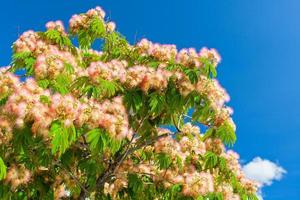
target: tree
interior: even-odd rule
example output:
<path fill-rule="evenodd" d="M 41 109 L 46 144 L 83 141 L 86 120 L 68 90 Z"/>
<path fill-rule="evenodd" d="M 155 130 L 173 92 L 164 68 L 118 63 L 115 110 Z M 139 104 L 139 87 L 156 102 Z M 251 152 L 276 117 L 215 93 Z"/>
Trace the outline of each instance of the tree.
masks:
<path fill-rule="evenodd" d="M 232 110 L 224 105 L 230 98 L 215 78 L 217 74 L 216 68 L 221 59 L 216 50 L 204 48 L 198 53 L 193 48 L 177 51 L 176 46 L 153 43 L 145 39 L 131 46 L 122 35 L 115 30 L 115 23 L 105 20 L 105 13 L 99 6 L 83 14 L 71 16 L 68 32 L 60 21 L 46 23 L 47 30 L 43 32 L 28 31 L 22 34 L 13 45 L 12 66 L 1 68 L 0 79 L 0 199 L 150 199 L 177 200 L 181 199 L 214 200 L 256 200 L 256 184 L 245 178 L 240 167 L 238 155 L 224 146 L 232 146 L 236 140 L 234 123 L 231 118 Z M 101 41 L 102 51 L 93 50 L 96 41 Z"/>

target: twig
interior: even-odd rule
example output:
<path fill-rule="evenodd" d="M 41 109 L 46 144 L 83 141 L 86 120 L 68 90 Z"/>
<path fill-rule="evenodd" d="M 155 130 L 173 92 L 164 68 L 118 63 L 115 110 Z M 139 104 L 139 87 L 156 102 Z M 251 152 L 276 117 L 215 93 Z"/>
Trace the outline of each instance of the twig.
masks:
<path fill-rule="evenodd" d="M 177 131 L 177 132 L 181 132 L 180 127 L 179 129 L 179 125 L 178 127 L 177 125 L 173 116 L 172 115 L 172 120 L 175 127 Z"/>
<path fill-rule="evenodd" d="M 85 193 L 88 193 L 87 189 L 83 186 L 76 176 L 71 172 L 72 171 L 68 169 L 59 163 L 57 163 L 60 168 L 67 172 L 72 179 L 76 182 Z"/>
<path fill-rule="evenodd" d="M 180 124 L 180 122 L 182 115 L 180 115 L 179 118 L 177 126 L 178 128 Z"/>
<path fill-rule="evenodd" d="M 168 133 L 156 137 L 152 140 L 148 141 L 145 141 L 145 142 L 130 149 L 131 148 L 127 148 L 127 149 L 123 155 L 119 156 L 116 160 L 103 175 L 98 178 L 96 186 L 97 190 L 102 186 L 107 179 L 109 177 L 114 174 L 117 169 L 127 157 L 127 156 L 131 154 L 135 151 L 143 147 L 151 144 L 155 142 L 157 139 L 168 136 L 169 135 Z"/>
<path fill-rule="evenodd" d="M 212 126 L 207 123 L 201 122 L 197 122 L 199 123 L 209 127 L 210 127 Z M 188 118 L 191 119 L 192 119 L 192 117 L 188 115 L 183 114 L 183 116 Z"/>

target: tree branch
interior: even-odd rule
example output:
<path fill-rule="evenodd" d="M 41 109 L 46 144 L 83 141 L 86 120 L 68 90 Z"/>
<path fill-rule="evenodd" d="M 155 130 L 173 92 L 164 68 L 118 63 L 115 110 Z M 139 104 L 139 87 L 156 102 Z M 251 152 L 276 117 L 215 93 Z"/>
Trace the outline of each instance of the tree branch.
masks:
<path fill-rule="evenodd" d="M 131 148 L 127 148 L 127 149 L 124 154 L 120 155 L 115 161 L 103 175 L 98 178 L 96 186 L 96 190 L 97 190 L 102 187 L 106 180 L 115 173 L 118 168 L 127 157 L 137 150 L 144 147 L 152 144 L 159 139 L 163 137 L 165 137 L 169 135 L 169 133 L 165 133 L 167 134 L 160 135 L 154 138 L 144 142 L 143 143 Z"/>
<path fill-rule="evenodd" d="M 58 166 L 66 172 L 67 172 L 72 179 L 80 186 L 81 190 L 82 191 L 86 194 L 88 194 L 88 191 L 85 187 L 71 171 L 72 170 L 68 169 L 61 164 L 59 163 L 57 163 Z"/>

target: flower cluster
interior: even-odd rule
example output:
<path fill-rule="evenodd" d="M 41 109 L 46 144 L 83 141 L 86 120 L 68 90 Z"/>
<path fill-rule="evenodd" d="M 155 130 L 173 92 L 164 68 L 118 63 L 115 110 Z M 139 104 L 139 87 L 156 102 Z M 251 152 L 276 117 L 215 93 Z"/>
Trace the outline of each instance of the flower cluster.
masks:
<path fill-rule="evenodd" d="M 111 81 L 119 81 L 123 84 L 126 80 L 126 72 L 127 62 L 125 61 L 112 60 L 112 61 L 105 63 L 104 63 L 100 61 L 91 63 L 89 67 L 87 69 L 88 74 L 92 81 L 93 80 L 96 84 L 99 79 L 103 79 Z"/>
<path fill-rule="evenodd" d="M 55 178 L 55 180 L 53 184 L 54 196 L 54 200 L 58 200 L 63 199 L 69 197 L 70 197 L 70 191 L 68 190 L 67 189 L 68 186 L 76 185 L 76 182 L 72 179 L 66 174 L 64 173 L 59 173 Z"/>
<path fill-rule="evenodd" d="M 106 129 L 112 136 L 118 139 L 122 139 L 127 137 L 131 137 L 132 132 L 130 129 L 126 110 L 123 104 L 121 97 L 116 97 L 111 100 L 105 100 L 104 102 L 100 103 L 92 99 L 84 99 L 80 101 L 76 99 L 71 95 L 67 95 L 63 96 L 57 93 L 57 94 L 52 95 L 49 90 L 44 90 L 38 86 L 34 80 L 29 78 L 24 83 L 18 85 L 9 97 L 5 105 L 1 109 L 0 115 L 1 119 L 0 128 L 7 131 L 7 124 L 10 120 L 10 127 L 23 127 L 25 123 L 32 122 L 32 132 L 35 134 L 40 134 L 44 136 L 48 136 L 49 127 L 52 122 L 58 119 L 63 121 L 66 127 L 67 127 L 73 124 L 78 127 L 80 127 L 86 124 L 92 129 L 98 127 Z M 16 78 L 12 76 L 12 81 Z M 0 83 L 0 88 L 3 87 Z"/>
<path fill-rule="evenodd" d="M 89 26 L 92 19 L 97 18 L 105 25 L 107 31 L 109 32 L 113 32 L 116 26 L 114 22 L 109 22 L 105 24 L 104 21 L 105 15 L 105 11 L 100 7 L 96 7 L 95 9 L 91 9 L 89 10 L 84 14 L 77 15 L 73 15 L 69 22 L 70 31 L 74 34 L 83 29 L 85 30 L 88 29 Z"/>
<path fill-rule="evenodd" d="M 246 178 L 239 163 L 239 155 L 235 152 L 231 150 L 229 150 L 225 153 L 223 153 L 223 156 L 226 158 L 228 167 L 230 170 L 235 172 L 239 181 L 248 191 L 256 193 L 254 192 L 256 192 L 259 185 L 258 184 L 258 183 L 248 179 L 249 178 Z"/>
<path fill-rule="evenodd" d="M 141 41 L 136 44 L 136 46 L 140 54 L 146 56 L 151 56 L 161 61 L 172 61 L 176 63 L 181 64 L 188 67 L 194 66 L 198 68 L 199 68 L 204 65 L 203 64 L 203 60 L 202 59 L 204 58 L 208 60 L 212 63 L 215 68 L 217 65 L 221 60 L 220 56 L 216 50 L 214 49 L 209 49 L 205 47 L 201 49 L 199 53 L 193 48 L 186 49 L 182 49 L 178 51 L 175 45 L 164 45 L 156 43 L 152 43 L 152 42 L 146 39 L 142 39 Z"/>
<path fill-rule="evenodd" d="M 186 96 L 194 90 L 207 97 L 211 103 L 212 108 L 216 113 L 216 124 L 221 125 L 225 121 L 229 120 L 232 113 L 232 109 L 228 107 L 224 107 L 224 104 L 230 100 L 229 96 L 225 90 L 220 85 L 216 79 L 211 80 L 204 76 L 200 76 L 199 80 L 196 84 L 192 84 L 188 77 L 182 72 L 165 70 L 164 65 L 160 65 L 157 69 L 151 67 L 143 66 L 134 66 L 128 67 L 126 61 L 121 61 L 113 60 L 107 63 L 99 62 L 101 61 L 92 63 L 87 69 L 89 77 L 94 83 L 98 83 L 99 79 L 103 79 L 113 81 L 117 81 L 124 85 L 128 88 L 139 88 L 143 91 L 147 93 L 151 89 L 162 91 L 166 89 L 169 81 L 171 77 L 175 84 L 181 95 Z"/>
<path fill-rule="evenodd" d="M 89 24 L 88 21 L 92 19 L 93 17 L 97 17 L 101 20 L 103 20 L 105 16 L 105 12 L 99 7 L 94 8 L 96 9 L 91 9 L 85 14 L 77 15 L 73 15 L 71 19 L 69 21 L 69 26 L 72 33 L 75 33 L 81 29 L 87 29 Z"/>
<path fill-rule="evenodd" d="M 58 20 L 56 21 L 51 21 L 46 24 L 47 31 L 48 30 L 56 30 L 63 34 L 65 34 L 65 29 L 62 21 Z"/>
<path fill-rule="evenodd" d="M 157 43 L 153 43 L 150 41 L 146 39 L 142 39 L 136 46 L 137 46 L 139 51 L 141 54 L 142 55 L 150 55 L 162 61 L 166 61 L 171 60 L 175 58 L 177 53 L 177 50 L 175 45 L 162 45 Z"/>
<path fill-rule="evenodd" d="M 79 67 L 78 66 L 76 58 L 69 52 L 60 50 L 57 46 L 51 45 L 49 45 L 47 51 L 45 51 L 37 56 L 37 58 L 36 62 L 34 66 L 34 74 L 36 79 L 54 79 L 60 74 L 67 71 L 72 72 L 72 78 L 74 79 L 76 74 L 78 75 L 82 75 L 83 73 L 83 69 Z"/>
<path fill-rule="evenodd" d="M 199 158 L 204 156 L 206 152 L 213 151 L 212 141 L 202 142 L 202 139 L 200 135 L 199 128 L 188 123 L 182 128 L 179 139 L 173 139 L 171 136 L 169 131 L 165 129 L 159 129 L 159 135 L 169 133 L 169 135 L 161 138 L 155 142 L 154 146 L 148 146 L 143 150 L 146 152 L 163 153 L 171 157 L 172 163 L 177 163 L 177 164 L 172 165 L 167 169 L 160 169 L 153 160 L 150 161 L 146 160 L 136 164 L 130 159 L 126 160 L 118 169 L 116 175 L 116 179 L 112 184 L 106 183 L 105 186 L 105 192 L 112 195 L 115 198 L 119 190 L 128 187 L 127 173 L 135 173 L 142 175 L 150 176 L 156 184 L 162 184 L 167 188 L 175 184 L 178 184 L 183 186 L 181 193 L 185 196 L 196 197 L 200 195 L 206 195 L 212 192 L 221 192 L 225 200 L 240 199 L 239 195 L 234 193 L 232 185 L 229 183 L 223 182 L 219 183 L 217 180 L 220 175 L 216 171 L 200 170 L 197 166 L 205 164 Z M 220 146 L 217 154 L 223 157 L 227 160 L 227 164 L 230 170 L 234 172 L 243 185 L 250 191 L 255 192 L 257 187 L 253 182 L 245 178 L 238 163 L 239 155 L 230 150 L 226 152 L 222 142 L 218 140 L 216 145 Z M 178 167 L 178 161 L 182 164 L 182 168 Z M 191 133 L 194 137 L 188 137 Z"/>
<path fill-rule="evenodd" d="M 31 53 L 38 52 L 43 52 L 47 45 L 46 44 L 38 35 L 37 33 L 32 30 L 30 30 L 23 33 L 14 44 L 15 53 L 16 52 L 33 52 Z"/>
<path fill-rule="evenodd" d="M 114 60 L 107 63 L 100 62 L 92 63 L 88 69 L 88 73 L 91 79 L 93 79 L 96 83 L 98 78 L 102 78 L 108 80 L 117 80 L 124 84 L 127 84 L 130 88 L 140 86 L 143 91 L 147 91 L 151 88 L 152 89 L 164 90 L 167 86 L 170 77 L 174 77 L 177 82 L 176 86 L 177 85 L 181 91 L 182 95 L 184 96 L 194 90 L 196 90 L 200 93 L 208 97 L 213 104 L 214 108 L 218 108 L 219 109 L 223 107 L 224 103 L 229 101 L 230 99 L 227 93 L 220 85 L 216 79 L 210 80 L 204 76 L 200 76 L 199 80 L 196 85 L 192 84 L 184 73 L 176 71 L 171 71 L 164 69 L 163 64 L 156 69 L 150 67 L 144 66 L 134 66 L 127 68 L 126 61 L 118 61 Z"/>
<path fill-rule="evenodd" d="M 221 154 L 224 150 L 225 152 L 225 145 L 223 143 L 221 139 L 217 138 L 209 138 L 205 140 L 205 143 L 207 151 L 216 152 L 214 153 Z"/>
<path fill-rule="evenodd" d="M 238 194 L 234 194 L 232 186 L 228 183 L 224 183 L 220 185 L 219 185 L 217 189 L 217 192 L 219 192 L 223 194 L 223 199 L 226 200 L 239 200 L 241 199 L 239 195 Z"/>
<path fill-rule="evenodd" d="M 4 98 L 5 97 L 9 94 L 15 89 L 17 89 L 17 88 L 19 84 L 20 83 L 18 78 L 14 75 L 13 74 L 8 72 L 4 73 L 4 72 L 8 70 L 8 67 L 4 68 L 0 72 L 0 98 Z"/>
<path fill-rule="evenodd" d="M 139 66 L 135 66 L 128 69 L 126 79 L 126 84 L 130 86 L 131 87 L 140 87 L 143 91 L 147 92 L 150 89 L 163 90 L 167 87 L 168 81 L 171 75 L 171 73 L 167 71 L 160 68 L 156 69 L 150 68 L 151 67 Z"/>
<path fill-rule="evenodd" d="M 73 77 L 76 75 L 82 75 L 83 71 L 79 66 L 80 60 L 81 60 L 80 56 L 75 56 L 65 48 L 62 48 L 52 43 L 46 39 L 42 37 L 37 33 L 33 31 L 27 31 L 20 36 L 18 40 L 14 44 L 14 49 L 16 53 L 28 52 L 36 58 L 33 68 L 33 74 L 36 79 L 54 79 L 60 74 L 66 71 L 66 68 L 73 73 Z M 49 22 L 45 25 L 49 31 L 54 29 L 59 31 L 66 36 L 63 25 L 61 21 L 57 21 L 55 22 Z"/>
<path fill-rule="evenodd" d="M 4 67 L 6 68 L 1 68 L 0 73 L 0 99 L 4 99 L 8 97 L 9 95 L 13 93 L 13 91 L 17 89 L 20 83 L 18 78 L 9 72 L 3 73 L 8 70 L 8 67 Z M 0 145 L 5 143 L 11 139 L 12 137 L 12 132 L 13 128 L 10 123 L 8 119 L 6 117 L 0 116 L 0 141 Z M 0 114 L 1 116 L 1 108 L 0 110 Z"/>
<path fill-rule="evenodd" d="M 227 102 L 231 99 L 225 90 L 219 83 L 216 79 L 209 80 L 208 78 L 204 76 L 200 76 L 199 79 L 198 83 L 196 85 L 196 90 L 202 94 L 208 97 L 212 103 L 214 108 L 222 108 L 225 102 Z"/>
<path fill-rule="evenodd" d="M 31 179 L 31 172 L 27 169 L 23 166 L 25 165 L 18 165 L 20 166 L 12 165 L 14 166 L 10 166 L 6 177 L 5 182 L 10 183 L 13 189 L 15 189 L 20 185 L 24 184 L 26 185 Z"/>
<path fill-rule="evenodd" d="M 221 58 L 219 54 L 216 49 L 212 48 L 213 49 L 209 49 L 205 47 L 201 49 L 199 53 L 199 56 L 203 58 L 206 58 L 212 61 L 214 66 L 217 66 L 218 62 L 219 64 L 221 60 Z"/>
<path fill-rule="evenodd" d="M 179 72 L 174 72 L 166 70 L 163 66 L 160 66 L 156 69 L 149 67 L 140 65 L 128 67 L 126 61 L 121 61 L 113 60 L 107 63 L 99 62 L 93 62 L 87 69 L 89 77 L 94 83 L 98 83 L 99 78 L 111 81 L 117 81 L 123 84 L 129 88 L 139 88 L 145 92 L 146 92 L 150 89 L 153 89 L 162 91 L 166 89 L 170 78 L 173 77 L 177 83 L 178 88 L 182 95 L 185 96 L 189 93 L 194 90 L 194 87 L 183 73 Z"/>

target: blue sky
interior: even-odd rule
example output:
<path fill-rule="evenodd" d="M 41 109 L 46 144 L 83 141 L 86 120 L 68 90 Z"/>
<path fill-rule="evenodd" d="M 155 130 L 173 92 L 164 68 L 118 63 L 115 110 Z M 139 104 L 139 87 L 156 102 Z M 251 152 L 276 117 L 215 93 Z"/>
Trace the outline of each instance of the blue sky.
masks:
<path fill-rule="evenodd" d="M 300 138 L 299 134 L 300 126 L 300 107 L 298 103 L 300 96 L 299 62 L 300 52 L 300 0 L 195 0 L 191 1 L 167 0 L 154 0 L 150 1 L 132 0 L 123 1 L 93 0 L 51 0 L 46 1 L 30 0 L 10 0 L 1 2 L 0 21 L 1 25 L 0 40 L 0 65 L 8 65 L 10 61 L 11 51 L 10 47 L 13 41 L 17 39 L 18 35 L 29 29 L 44 30 L 44 25 L 47 21 L 60 19 L 66 22 L 72 14 L 83 12 L 97 5 L 102 6 L 110 17 L 117 23 L 117 29 L 126 36 L 128 40 L 132 42 L 143 37 L 162 43 L 175 43 L 179 48 L 188 47 L 194 47 L 198 49 L 203 46 L 214 47 L 219 51 L 223 59 L 218 69 L 220 82 L 228 91 L 231 96 L 230 106 L 234 108 L 234 119 L 237 125 L 237 132 L 238 140 L 234 148 L 240 153 L 242 159 L 245 163 L 250 161 L 257 156 L 271 160 L 283 166 L 287 171 L 282 180 L 264 188 L 264 200 L 300 199 L 300 184 L 298 180 L 300 176 Z"/>

